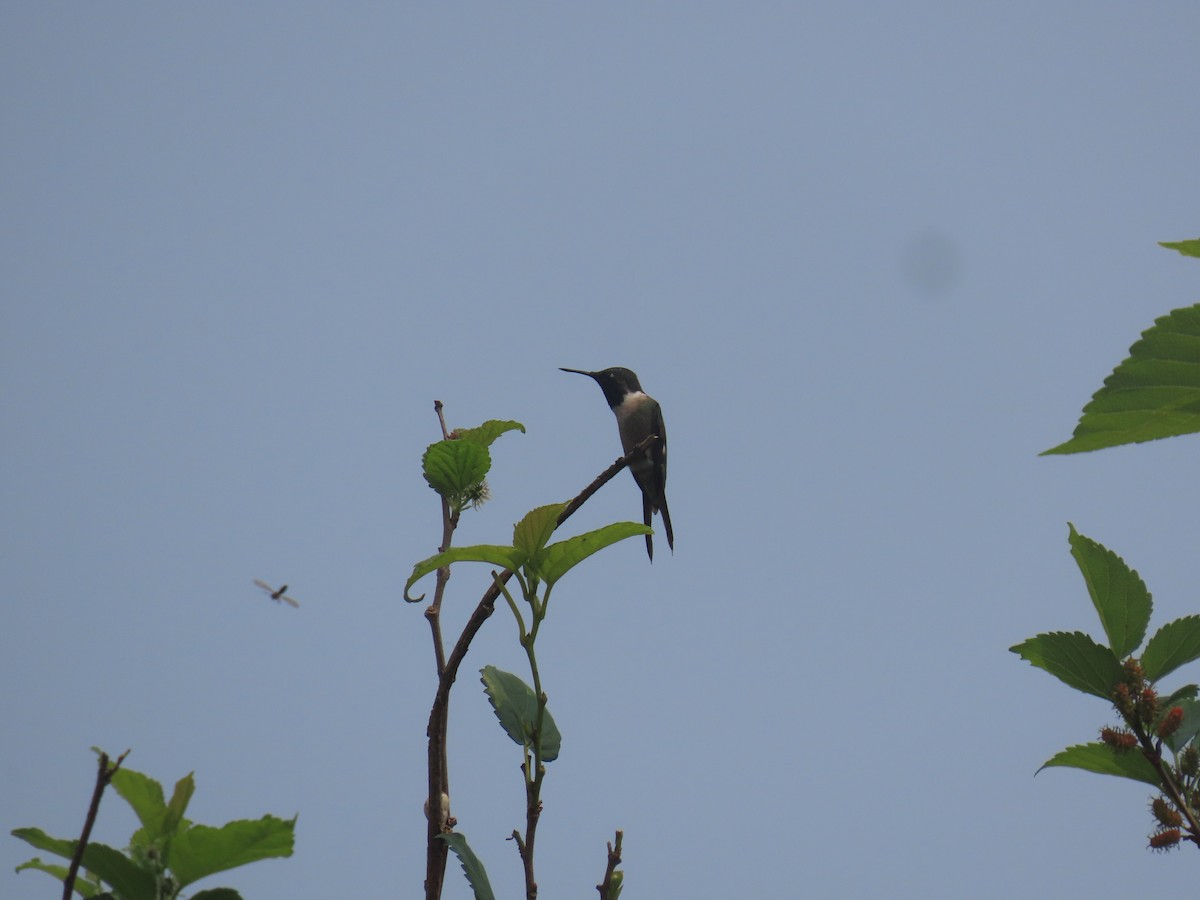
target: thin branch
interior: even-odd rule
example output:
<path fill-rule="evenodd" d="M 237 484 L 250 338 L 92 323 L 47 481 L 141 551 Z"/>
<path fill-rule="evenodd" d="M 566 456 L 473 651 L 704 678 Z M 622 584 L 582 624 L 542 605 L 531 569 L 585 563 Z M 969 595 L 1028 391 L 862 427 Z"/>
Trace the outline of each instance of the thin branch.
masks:
<path fill-rule="evenodd" d="M 621 862 L 621 853 L 623 834 L 622 830 L 616 830 L 615 835 L 615 848 L 612 842 L 607 844 L 607 866 L 603 881 L 596 887 L 600 894 L 602 900 L 610 900 L 610 897 L 615 870 Z"/>
<path fill-rule="evenodd" d="M 527 763 L 522 765 L 526 778 L 527 807 L 526 814 L 526 829 L 523 841 L 518 843 L 523 864 L 526 887 L 526 900 L 537 900 L 538 887 L 534 877 L 534 850 L 537 827 L 542 809 L 540 798 L 540 790 L 546 769 L 536 754 L 534 761 L 537 771 L 531 782 L 528 777 Z"/>
<path fill-rule="evenodd" d="M 600 474 L 596 479 L 568 503 L 566 507 L 557 520 L 557 525 L 561 525 L 569 517 L 605 484 L 624 468 L 628 466 L 631 460 L 637 457 L 654 444 L 662 442 L 662 438 L 656 435 L 650 435 Z"/>
<path fill-rule="evenodd" d="M 443 413 L 444 406 L 440 400 L 434 400 L 434 409 L 439 419 L 440 425 L 444 440 L 449 438 L 449 433 L 447 429 Z"/>
<path fill-rule="evenodd" d="M 110 768 L 108 755 L 101 751 L 96 782 L 81 836 L 75 848 L 64 883 L 63 900 L 71 900 L 78 871 L 95 822 L 101 797 L 105 788 L 119 769 L 121 764 L 130 751 L 126 749 Z"/>

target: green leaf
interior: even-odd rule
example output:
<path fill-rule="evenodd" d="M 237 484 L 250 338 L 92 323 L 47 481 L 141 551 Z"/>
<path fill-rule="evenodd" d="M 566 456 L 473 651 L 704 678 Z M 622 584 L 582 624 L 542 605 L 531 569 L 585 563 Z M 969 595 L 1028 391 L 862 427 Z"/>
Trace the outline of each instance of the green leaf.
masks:
<path fill-rule="evenodd" d="M 1141 658 L 1141 662 L 1146 678 L 1153 683 L 1183 665 L 1200 658 L 1200 616 L 1193 615 L 1172 621 L 1163 626 L 1150 639 Z"/>
<path fill-rule="evenodd" d="M 480 670 L 486 692 L 497 717 L 508 736 L 518 745 L 533 747 L 538 704 L 534 691 L 519 677 L 490 665 Z M 549 763 L 558 757 L 561 747 L 561 735 L 548 709 L 542 711 L 541 760 Z"/>
<path fill-rule="evenodd" d="M 557 526 L 558 517 L 566 506 L 563 502 L 537 508 L 529 512 L 514 528 L 513 545 L 527 557 L 532 557 L 543 549 Z"/>
<path fill-rule="evenodd" d="M 591 555 L 621 540 L 638 535 L 652 534 L 653 530 L 645 525 L 629 522 L 611 524 L 591 532 L 575 536 L 547 547 L 537 560 L 537 566 L 540 575 L 548 587 L 552 586 L 573 567 Z"/>
<path fill-rule="evenodd" d="M 467 547 L 457 547 L 436 555 L 416 564 L 404 587 L 404 599 L 409 602 L 419 602 L 424 599 L 424 594 L 414 598 L 409 596 L 409 590 L 419 579 L 438 569 L 456 562 L 485 562 L 511 571 L 520 567 L 525 557 L 513 547 L 497 545 L 475 545 Z"/>
<path fill-rule="evenodd" d="M 96 875 L 125 900 L 154 900 L 157 892 L 154 877 L 118 850 L 91 841 L 84 850 L 82 864 L 87 870 Z"/>
<path fill-rule="evenodd" d="M 1188 684 L 1176 690 L 1165 699 L 1160 698 L 1160 703 L 1168 707 L 1172 705 L 1176 705 L 1185 700 L 1195 700 L 1200 692 L 1200 686 L 1193 684 Z"/>
<path fill-rule="evenodd" d="M 1073 525 L 1069 523 L 1069 540 L 1072 555 L 1076 560 L 1113 652 L 1120 660 L 1127 657 L 1142 643 L 1150 619 L 1152 605 L 1151 596 L 1136 571 L 1131 570 L 1119 556 L 1099 543 L 1076 532 Z"/>
<path fill-rule="evenodd" d="M 55 878 L 60 882 L 64 884 L 69 873 L 69 867 L 55 864 L 48 864 L 43 862 L 37 857 L 15 867 L 15 871 L 19 872 L 26 869 L 45 872 Z M 74 892 L 85 898 L 101 896 L 102 887 L 85 876 L 83 871 L 77 873 L 76 879 L 73 885 Z M 111 897 L 111 893 L 102 895 Z"/>
<path fill-rule="evenodd" d="M 475 428 L 456 430 L 455 435 L 460 440 L 467 440 L 488 448 L 499 436 L 509 431 L 518 430 L 524 433 L 526 428 L 519 422 L 508 420 L 490 420 Z"/>
<path fill-rule="evenodd" d="M 46 863 L 35 857 L 15 867 L 15 871 L 19 872 L 26 869 L 45 872 L 56 878 L 64 883 L 69 871 L 69 867 L 56 864 Z"/>
<path fill-rule="evenodd" d="M 494 900 L 494 896 L 484 867 L 482 863 L 470 848 L 464 835 L 456 832 L 438 834 L 437 836 L 448 844 L 460 861 L 465 875 L 474 893 L 475 900 Z"/>
<path fill-rule="evenodd" d="M 1159 242 L 1160 246 L 1169 249 L 1173 249 L 1186 256 L 1200 257 L 1200 239 L 1194 239 L 1177 242 Z"/>
<path fill-rule="evenodd" d="M 175 786 L 172 798 L 164 810 L 160 832 L 165 837 L 172 837 L 179 828 L 181 822 L 187 823 L 183 816 L 194 792 L 195 787 L 193 773 L 189 774 L 178 781 Z"/>
<path fill-rule="evenodd" d="M 25 841 L 37 849 L 52 853 L 69 860 L 73 857 L 76 842 L 72 840 L 66 840 L 51 837 L 38 828 L 18 828 L 11 831 L 12 836 Z"/>
<path fill-rule="evenodd" d="M 291 856 L 293 852 L 295 818 L 285 821 L 269 814 L 257 820 L 235 820 L 217 828 L 200 825 L 193 825 L 177 834 L 171 843 L 170 856 L 170 868 L 181 888 L 205 876 L 263 859 Z"/>
<path fill-rule="evenodd" d="M 484 480 L 491 466 L 490 455 L 485 445 L 473 441 L 457 440 L 444 440 L 428 446 L 422 461 L 424 477 L 431 487 L 449 501 L 453 501 Z"/>
<path fill-rule="evenodd" d="M 1200 430 L 1200 308 L 1199 304 L 1175 310 L 1155 322 L 1130 349 L 1130 355 L 1106 378 L 1103 386 L 1085 407 L 1072 439 L 1041 454 L 1068 454 L 1192 433 Z"/>
<path fill-rule="evenodd" d="M 1038 635 L 1010 648 L 1011 652 L 1016 653 L 1036 667 L 1042 668 L 1073 688 L 1111 701 L 1112 689 L 1123 675 L 1120 662 L 1110 649 L 1097 643 L 1087 635 L 1079 632 L 1069 633 L 1057 632 Z"/>
<path fill-rule="evenodd" d="M 155 893 L 155 884 L 153 876 L 136 865 L 132 860 L 113 848 L 91 841 L 84 850 L 82 861 L 83 866 L 113 888 L 127 900 L 153 900 Z M 22 828 L 11 831 L 13 836 L 25 841 L 38 849 L 46 851 L 70 860 L 74 854 L 76 841 L 53 838 L 36 828 Z M 51 871 L 39 862 L 37 866 L 29 866 L 44 871 Z"/>
<path fill-rule="evenodd" d="M 119 796 L 131 806 L 145 830 L 149 843 L 160 837 L 162 820 L 166 807 L 162 787 L 160 783 L 137 771 L 122 768 L 112 775 L 110 783 Z"/>
<path fill-rule="evenodd" d="M 1106 744 L 1097 742 L 1067 748 L 1048 760 L 1041 768 L 1058 767 L 1073 767 L 1097 773 L 1122 777 L 1160 787 L 1160 782 L 1153 766 L 1137 748 L 1121 753 Z"/>
<path fill-rule="evenodd" d="M 140 867 L 123 853 L 106 845 L 92 841 L 83 850 L 83 866 L 111 887 L 126 900 L 155 900 L 155 877 Z M 76 841 L 53 838 L 40 828 L 13 828 L 12 836 L 49 853 L 68 859 L 73 858 Z M 60 878 L 66 877 L 66 870 L 59 876 L 57 866 L 49 866 L 36 859 L 32 859 L 23 867 L 43 871 Z"/>

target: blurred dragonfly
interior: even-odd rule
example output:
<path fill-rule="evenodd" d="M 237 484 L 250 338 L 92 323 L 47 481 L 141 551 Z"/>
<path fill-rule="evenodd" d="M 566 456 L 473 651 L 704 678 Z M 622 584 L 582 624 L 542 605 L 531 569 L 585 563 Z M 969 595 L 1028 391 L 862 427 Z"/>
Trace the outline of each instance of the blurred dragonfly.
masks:
<path fill-rule="evenodd" d="M 283 601 L 298 609 L 299 604 L 296 600 L 285 594 L 289 586 L 286 583 L 277 590 L 266 583 L 258 579 L 253 579 L 255 584 L 277 602 Z"/>

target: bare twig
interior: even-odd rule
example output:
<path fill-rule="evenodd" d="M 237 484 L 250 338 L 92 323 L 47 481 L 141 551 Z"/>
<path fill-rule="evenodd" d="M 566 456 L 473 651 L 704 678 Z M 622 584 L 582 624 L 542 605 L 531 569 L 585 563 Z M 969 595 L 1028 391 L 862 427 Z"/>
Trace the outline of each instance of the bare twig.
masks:
<path fill-rule="evenodd" d="M 109 756 L 105 753 L 100 753 L 96 782 L 81 836 L 75 848 L 64 883 L 63 900 L 71 900 L 78 871 L 95 822 L 101 797 L 105 788 L 109 783 L 130 751 L 128 750 L 121 754 L 113 765 L 109 766 Z"/>
<path fill-rule="evenodd" d="M 443 439 L 449 439 L 449 433 L 447 429 L 443 413 L 444 406 L 440 400 L 434 400 L 434 408 L 440 422 Z"/>
<path fill-rule="evenodd" d="M 607 866 L 603 882 L 596 886 L 602 900 L 610 900 L 610 896 L 614 874 L 617 867 L 621 862 L 623 832 L 618 829 L 615 833 L 615 848 L 612 842 L 607 844 Z"/>

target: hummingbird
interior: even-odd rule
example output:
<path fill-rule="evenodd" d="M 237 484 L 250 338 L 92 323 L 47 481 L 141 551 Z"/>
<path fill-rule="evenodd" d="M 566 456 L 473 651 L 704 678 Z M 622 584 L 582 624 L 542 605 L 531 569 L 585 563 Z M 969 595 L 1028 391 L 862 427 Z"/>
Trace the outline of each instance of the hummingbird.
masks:
<path fill-rule="evenodd" d="M 665 427 L 660 404 L 643 391 L 636 374 L 627 368 L 613 367 L 594 372 L 561 367 L 562 371 L 589 376 L 599 384 L 609 405 L 616 417 L 623 450 L 627 453 L 649 436 L 657 435 L 662 439 L 629 462 L 629 469 L 643 494 L 643 515 L 645 525 L 650 526 L 653 513 L 661 512 L 669 546 L 673 553 L 673 532 L 665 495 L 667 456 Z M 645 535 L 648 557 L 653 560 L 653 547 L 651 534 Z"/>

